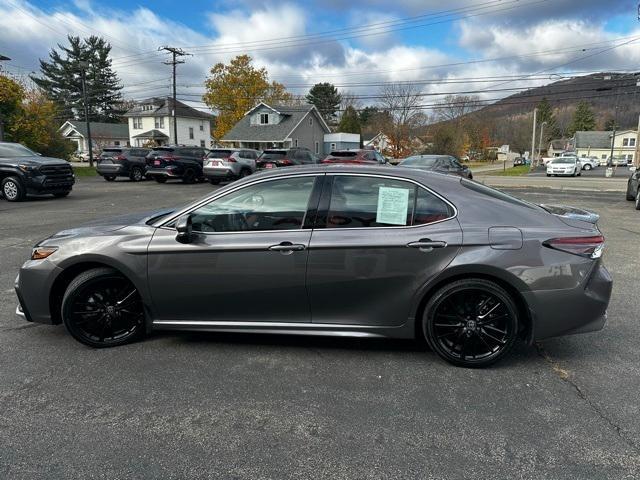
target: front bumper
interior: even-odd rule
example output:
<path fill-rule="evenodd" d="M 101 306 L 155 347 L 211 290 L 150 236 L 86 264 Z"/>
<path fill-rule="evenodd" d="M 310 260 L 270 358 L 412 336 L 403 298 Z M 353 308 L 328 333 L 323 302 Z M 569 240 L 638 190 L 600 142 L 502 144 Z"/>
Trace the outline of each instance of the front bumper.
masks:
<path fill-rule="evenodd" d="M 26 262 L 21 268 L 18 276 L 16 277 L 14 287 L 18 301 L 18 305 L 15 313 L 30 322 L 48 324 L 52 324 L 53 321 L 50 309 L 49 294 L 56 278 L 63 271 L 46 259 L 36 261 L 30 260 Z"/>
<path fill-rule="evenodd" d="M 72 188 L 75 182 L 75 178 L 73 174 L 71 174 L 61 178 L 57 177 L 50 177 L 43 175 L 31 176 L 24 179 L 25 186 L 27 190 L 27 193 L 34 194 L 40 194 L 64 192 L 72 190 Z"/>
<path fill-rule="evenodd" d="M 534 318 L 532 339 L 537 340 L 564 335 L 583 333 L 601 330 L 605 325 L 607 318 L 607 308 L 610 300 L 613 283 L 612 277 L 599 259 L 585 281 L 575 289 L 545 290 L 522 292 Z"/>

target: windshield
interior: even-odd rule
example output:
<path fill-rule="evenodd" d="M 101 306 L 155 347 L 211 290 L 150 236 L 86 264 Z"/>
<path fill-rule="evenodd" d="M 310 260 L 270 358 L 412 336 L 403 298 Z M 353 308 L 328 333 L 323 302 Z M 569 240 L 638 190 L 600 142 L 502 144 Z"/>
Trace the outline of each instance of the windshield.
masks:
<path fill-rule="evenodd" d="M 268 151 L 270 152 L 265 152 L 261 155 L 260 159 L 263 160 L 276 160 L 284 158 L 286 154 L 286 151 Z"/>
<path fill-rule="evenodd" d="M 101 156 L 106 157 L 111 157 L 116 156 L 122 152 L 122 149 L 104 149 L 101 154 Z"/>
<path fill-rule="evenodd" d="M 410 157 L 402 161 L 399 165 L 406 166 L 414 166 L 431 167 L 435 166 L 437 162 L 439 157 L 433 156 L 413 156 L 415 157 Z"/>
<path fill-rule="evenodd" d="M 561 157 L 552 161 L 553 164 L 575 164 L 576 162 L 576 158 L 574 157 Z"/>
<path fill-rule="evenodd" d="M 0 144 L 0 158 L 15 157 L 32 157 L 37 155 L 34 152 L 20 144 L 2 143 L 4 144 Z"/>

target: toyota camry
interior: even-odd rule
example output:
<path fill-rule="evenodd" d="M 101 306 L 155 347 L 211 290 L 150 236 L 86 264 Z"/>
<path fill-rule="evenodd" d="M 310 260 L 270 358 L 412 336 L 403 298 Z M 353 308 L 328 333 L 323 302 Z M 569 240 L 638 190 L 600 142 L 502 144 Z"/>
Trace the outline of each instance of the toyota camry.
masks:
<path fill-rule="evenodd" d="M 63 325 L 76 340 L 93 347 L 111 347 L 138 340 L 155 330 L 223 331 L 423 339 L 443 359 L 459 366 L 484 367 L 506 356 L 518 340 L 530 342 L 555 336 L 599 330 L 604 326 L 613 282 L 601 259 L 605 240 L 597 225 L 597 214 L 570 207 L 531 204 L 465 178 L 412 169 L 380 166 L 330 165 L 277 169 L 236 181 L 187 206 L 143 215 L 130 215 L 61 231 L 38 243 L 16 279 L 17 313 L 32 322 Z"/>

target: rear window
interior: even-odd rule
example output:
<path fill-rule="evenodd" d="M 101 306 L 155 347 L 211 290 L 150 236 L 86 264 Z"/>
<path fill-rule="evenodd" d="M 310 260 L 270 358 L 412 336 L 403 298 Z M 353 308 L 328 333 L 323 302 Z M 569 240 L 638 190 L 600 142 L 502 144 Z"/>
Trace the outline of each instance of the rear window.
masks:
<path fill-rule="evenodd" d="M 152 149 L 152 152 L 174 152 L 174 148 L 166 147 L 157 147 Z"/>
<path fill-rule="evenodd" d="M 120 155 L 118 154 L 122 153 L 122 149 L 106 148 L 102 151 L 101 155 L 106 157 L 110 157 Z"/>
<path fill-rule="evenodd" d="M 216 150 L 211 150 L 207 156 L 210 158 L 226 158 L 232 155 L 233 151 L 234 150 L 224 149 L 214 149 Z"/>
<path fill-rule="evenodd" d="M 461 179 L 461 184 L 465 187 L 478 193 L 509 203 L 533 209 L 540 210 L 541 208 L 536 205 L 517 198 L 498 190 L 476 182 L 465 179 Z"/>
<path fill-rule="evenodd" d="M 264 152 L 260 158 L 260 159 L 265 160 L 275 160 L 284 158 L 286 155 L 286 151 L 270 151 L 268 152 Z"/>
<path fill-rule="evenodd" d="M 329 154 L 333 157 L 353 157 L 357 156 L 358 152 L 354 151 L 334 151 Z"/>

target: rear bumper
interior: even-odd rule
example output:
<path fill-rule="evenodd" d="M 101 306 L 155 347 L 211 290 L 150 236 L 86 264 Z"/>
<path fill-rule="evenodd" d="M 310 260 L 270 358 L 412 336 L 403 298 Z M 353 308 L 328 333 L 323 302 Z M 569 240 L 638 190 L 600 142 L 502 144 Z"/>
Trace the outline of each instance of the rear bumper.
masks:
<path fill-rule="evenodd" d="M 203 168 L 203 173 L 206 178 L 230 178 L 238 176 L 238 172 L 235 172 L 233 168 L 229 166 L 225 166 L 213 167 L 208 166 Z"/>
<path fill-rule="evenodd" d="M 172 178 L 177 178 L 182 176 L 182 171 L 175 169 L 170 170 L 168 169 L 147 168 L 145 174 L 148 176 L 158 176 Z"/>
<path fill-rule="evenodd" d="M 102 176 L 109 175 L 128 175 L 128 169 L 126 165 L 120 164 L 116 164 L 110 163 L 112 164 L 99 164 L 96 168 L 97 173 Z"/>
<path fill-rule="evenodd" d="M 532 340 L 538 340 L 558 336 L 596 331 L 601 330 L 607 322 L 607 308 L 610 300 L 613 282 L 611 276 L 600 260 L 594 266 L 587 280 L 580 287 L 573 289 L 551 290 L 522 292 L 534 318 Z"/>

